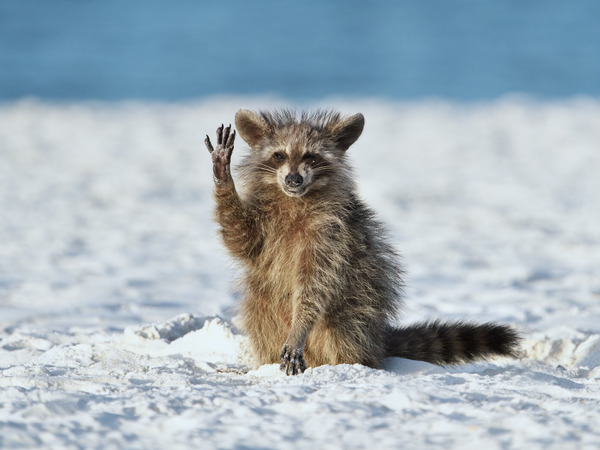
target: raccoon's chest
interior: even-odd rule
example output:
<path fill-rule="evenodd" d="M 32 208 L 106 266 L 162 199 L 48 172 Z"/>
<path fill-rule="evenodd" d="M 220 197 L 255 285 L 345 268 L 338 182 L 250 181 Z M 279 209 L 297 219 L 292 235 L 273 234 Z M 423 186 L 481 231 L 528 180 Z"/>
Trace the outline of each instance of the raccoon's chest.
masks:
<path fill-rule="evenodd" d="M 271 222 L 264 236 L 264 241 L 261 254 L 256 263 L 257 272 L 270 287 L 279 291 L 283 294 L 295 292 L 302 281 L 302 275 L 314 262 L 312 258 L 315 246 L 319 246 L 320 236 L 313 217 L 299 215 L 282 216 Z"/>

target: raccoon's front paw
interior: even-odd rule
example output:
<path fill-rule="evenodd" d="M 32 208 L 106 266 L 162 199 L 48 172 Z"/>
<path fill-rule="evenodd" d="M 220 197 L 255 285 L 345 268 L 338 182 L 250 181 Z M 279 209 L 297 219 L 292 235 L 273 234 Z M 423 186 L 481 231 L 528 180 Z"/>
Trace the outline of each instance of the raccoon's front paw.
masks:
<path fill-rule="evenodd" d="M 280 357 L 281 364 L 280 365 L 280 369 L 286 373 L 286 375 L 295 375 L 304 372 L 306 368 L 306 365 L 303 354 L 303 350 L 299 348 L 293 349 L 290 345 L 286 344 L 283 347 Z"/>
<path fill-rule="evenodd" d="M 217 130 L 217 148 L 213 148 L 212 144 L 208 135 L 206 137 L 204 142 L 212 157 L 214 178 L 217 184 L 224 184 L 231 180 L 230 170 L 231 156 L 234 146 L 234 142 L 236 134 L 235 130 L 230 134 L 231 126 L 225 127 L 222 124 Z"/>

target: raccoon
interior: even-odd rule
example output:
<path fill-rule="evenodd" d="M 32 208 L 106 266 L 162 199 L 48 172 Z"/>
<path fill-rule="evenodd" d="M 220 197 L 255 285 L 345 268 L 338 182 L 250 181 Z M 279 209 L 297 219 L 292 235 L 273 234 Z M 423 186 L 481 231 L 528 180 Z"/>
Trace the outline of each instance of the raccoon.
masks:
<path fill-rule="evenodd" d="M 230 165 L 236 132 L 222 125 L 217 130 L 216 149 L 207 134 L 205 143 L 212 157 L 215 186 L 216 217 L 224 244 L 244 270 L 240 282 L 243 295 L 240 307 L 241 324 L 248 337 L 258 364 L 279 363 L 282 371 L 289 375 L 299 374 L 310 366 L 360 363 L 378 369 L 386 357 L 394 356 L 425 361 L 440 365 L 453 365 L 497 355 L 515 357 L 520 335 L 512 328 L 503 324 L 431 321 L 400 327 L 393 325 L 402 308 L 403 272 L 398 255 L 389 242 L 383 227 L 369 207 L 360 199 L 346 152 L 362 133 L 365 119 L 360 113 L 345 118 L 333 110 L 299 114 L 291 110 L 256 113 L 242 108 L 235 115 L 235 127 L 250 149 L 239 167 L 237 189 L 231 174 Z"/>

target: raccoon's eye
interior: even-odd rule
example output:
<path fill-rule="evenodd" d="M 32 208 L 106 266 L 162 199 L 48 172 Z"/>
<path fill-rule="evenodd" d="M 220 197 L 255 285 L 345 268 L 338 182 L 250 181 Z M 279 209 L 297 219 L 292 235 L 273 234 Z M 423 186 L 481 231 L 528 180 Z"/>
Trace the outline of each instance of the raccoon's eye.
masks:
<path fill-rule="evenodd" d="M 308 154 L 304 155 L 303 159 L 310 164 L 314 164 L 318 159 L 318 156 L 313 154 Z"/>
<path fill-rule="evenodd" d="M 280 162 L 284 160 L 285 159 L 285 155 L 279 152 L 277 152 L 273 154 L 273 159 Z"/>

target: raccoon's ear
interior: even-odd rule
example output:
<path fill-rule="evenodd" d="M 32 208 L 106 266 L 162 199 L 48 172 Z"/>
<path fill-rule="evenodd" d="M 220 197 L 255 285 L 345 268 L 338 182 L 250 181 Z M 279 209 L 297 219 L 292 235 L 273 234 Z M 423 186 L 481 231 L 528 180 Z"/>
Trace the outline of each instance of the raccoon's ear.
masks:
<path fill-rule="evenodd" d="M 362 133 L 364 126 L 364 116 L 360 113 L 350 116 L 333 126 L 331 133 L 334 141 L 339 149 L 345 151 L 357 140 Z"/>
<path fill-rule="evenodd" d="M 245 109 L 239 109 L 235 116 L 235 124 L 237 131 L 244 141 L 245 141 L 249 144 L 251 148 L 255 148 L 260 143 L 262 139 L 270 134 L 271 130 L 266 121 L 264 120 L 257 114 L 252 111 Z"/>

